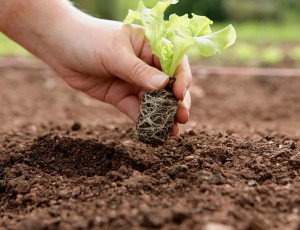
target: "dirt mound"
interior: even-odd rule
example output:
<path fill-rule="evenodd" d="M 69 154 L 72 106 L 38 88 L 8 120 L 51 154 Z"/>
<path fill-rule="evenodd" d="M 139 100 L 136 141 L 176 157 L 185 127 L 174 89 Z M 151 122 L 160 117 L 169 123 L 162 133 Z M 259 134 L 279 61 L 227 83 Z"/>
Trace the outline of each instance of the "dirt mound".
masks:
<path fill-rule="evenodd" d="M 123 166 L 141 171 L 148 169 L 151 165 L 151 162 L 141 161 L 136 160 L 123 148 L 116 142 L 112 142 L 109 146 L 92 139 L 88 140 L 77 138 L 63 137 L 53 134 L 47 134 L 49 135 L 42 136 L 35 140 L 34 144 L 25 151 L 33 161 L 31 166 L 37 167 L 47 173 L 71 176 L 93 176 L 98 175 L 105 176 L 109 171 L 117 170 Z"/>

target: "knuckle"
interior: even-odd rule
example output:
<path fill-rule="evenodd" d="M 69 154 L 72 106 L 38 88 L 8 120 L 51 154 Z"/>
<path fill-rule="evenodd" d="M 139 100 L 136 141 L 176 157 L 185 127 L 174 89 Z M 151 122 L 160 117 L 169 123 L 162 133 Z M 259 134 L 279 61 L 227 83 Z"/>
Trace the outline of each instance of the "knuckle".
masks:
<path fill-rule="evenodd" d="M 139 80 L 149 69 L 149 65 L 148 67 L 145 63 L 141 62 L 137 62 L 132 68 L 132 71 L 131 71 L 133 80 Z"/>

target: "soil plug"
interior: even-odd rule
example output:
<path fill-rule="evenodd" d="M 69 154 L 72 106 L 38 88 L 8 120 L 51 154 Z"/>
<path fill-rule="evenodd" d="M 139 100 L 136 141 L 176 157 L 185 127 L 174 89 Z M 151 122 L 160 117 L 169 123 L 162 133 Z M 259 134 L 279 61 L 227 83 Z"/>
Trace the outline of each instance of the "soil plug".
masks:
<path fill-rule="evenodd" d="M 177 109 L 178 105 L 178 101 L 174 95 L 172 91 L 172 83 L 170 83 L 166 89 L 151 91 L 144 94 L 141 102 L 140 113 L 136 128 L 137 132 L 137 138 L 141 141 L 155 147 L 164 144 L 172 130 Z"/>
<path fill-rule="evenodd" d="M 157 56 L 161 63 L 162 69 L 170 78 L 171 83 L 164 89 L 145 93 L 141 104 L 139 120 L 137 124 L 137 136 L 140 141 L 155 146 L 163 145 L 167 139 L 172 129 L 177 109 L 178 102 L 172 91 L 172 83 L 176 80 L 174 76 L 177 69 L 187 51 L 192 48 L 199 51 L 199 55 L 206 57 L 210 56 L 222 51 L 233 44 L 236 39 L 236 32 L 232 25 L 230 25 L 219 31 L 212 33 L 210 26 L 213 22 L 205 16 L 200 16 L 193 14 L 190 19 L 188 15 L 178 16 L 175 14 L 170 15 L 169 20 L 164 20 L 164 13 L 169 6 L 178 2 L 177 0 L 166 0 L 158 1 L 156 5 L 152 8 L 147 8 L 142 0 L 141 0 L 136 11 L 130 10 L 124 22 L 128 24 L 133 23 L 138 24 L 143 26 L 145 30 L 145 34 L 150 44 L 153 54 Z"/>

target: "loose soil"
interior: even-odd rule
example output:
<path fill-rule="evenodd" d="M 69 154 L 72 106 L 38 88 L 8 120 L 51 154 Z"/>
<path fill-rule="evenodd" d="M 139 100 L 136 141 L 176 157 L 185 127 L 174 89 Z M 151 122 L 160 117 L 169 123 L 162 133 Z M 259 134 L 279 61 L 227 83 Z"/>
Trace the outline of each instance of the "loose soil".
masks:
<path fill-rule="evenodd" d="M 194 81 L 191 91 L 193 99 L 190 123 L 182 127 L 182 135 L 170 138 L 164 146 L 153 148 L 137 141 L 135 135 L 134 124 L 126 117 L 110 106 L 103 104 L 69 88 L 49 69 L 18 69 L 0 68 L 0 230 L 9 229 L 31 230 L 54 229 L 166 229 L 240 230 L 285 229 L 300 230 L 300 78 L 243 77 L 219 76 L 194 76 Z"/>

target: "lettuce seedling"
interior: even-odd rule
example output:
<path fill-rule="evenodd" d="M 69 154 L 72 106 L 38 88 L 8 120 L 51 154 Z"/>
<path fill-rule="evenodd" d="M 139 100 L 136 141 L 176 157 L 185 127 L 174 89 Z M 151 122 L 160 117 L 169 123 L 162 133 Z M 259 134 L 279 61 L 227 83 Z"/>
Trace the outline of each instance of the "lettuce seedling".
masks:
<path fill-rule="evenodd" d="M 170 15 L 169 20 L 164 20 L 164 14 L 167 8 L 172 4 L 176 4 L 179 0 L 164 0 L 160 1 L 152 8 L 147 8 L 142 0 L 139 3 L 137 10 L 130 10 L 124 22 L 129 24 L 132 23 L 142 25 L 145 30 L 145 34 L 151 46 L 153 52 L 160 60 L 162 69 L 171 79 L 175 77 L 175 73 L 177 69 L 188 49 L 195 48 L 199 51 L 199 55 L 206 57 L 210 56 L 222 51 L 233 44 L 236 39 L 236 33 L 234 27 L 230 25 L 223 29 L 213 33 L 210 26 L 213 22 L 205 16 L 200 16 L 193 14 L 191 18 L 187 15 L 179 16 L 175 14 Z M 169 85 L 167 89 L 146 93 L 142 100 L 139 120 L 137 124 L 137 129 L 138 139 L 144 142 L 154 146 L 162 145 L 167 139 L 174 123 L 174 118 L 176 113 L 178 102 L 172 93 L 172 87 Z M 159 93 L 159 96 L 154 96 Z M 157 108 L 158 112 L 155 111 Z"/>

